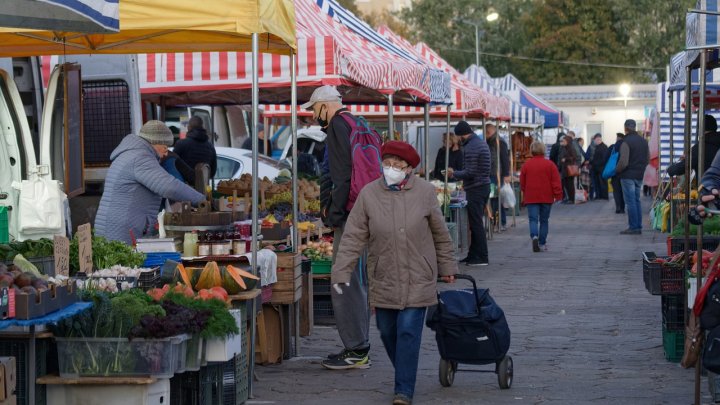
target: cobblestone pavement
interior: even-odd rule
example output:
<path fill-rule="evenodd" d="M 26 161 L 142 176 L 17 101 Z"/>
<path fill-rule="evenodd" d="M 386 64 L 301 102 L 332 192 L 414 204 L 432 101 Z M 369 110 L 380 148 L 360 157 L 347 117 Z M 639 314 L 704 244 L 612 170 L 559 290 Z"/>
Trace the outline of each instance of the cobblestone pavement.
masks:
<path fill-rule="evenodd" d="M 641 251 L 666 252 L 665 234 L 646 229 L 641 236 L 618 235 L 627 225 L 627 216 L 614 214 L 613 202 L 592 202 L 578 206 L 554 205 L 550 221 L 549 252 L 532 253 L 526 217 L 517 217 L 517 226 L 497 235 L 489 243 L 491 265 L 479 268 L 460 267 L 462 271 L 476 277 L 482 286 L 490 288 L 492 295 L 505 311 L 512 333 L 511 353 L 515 367 L 514 382 L 510 390 L 499 390 L 496 374 L 458 372 L 452 387 L 442 388 L 438 380 L 438 354 L 433 332 L 425 327 L 414 404 L 690 404 L 693 400 L 694 370 L 686 370 L 664 359 L 661 332 L 660 297 L 647 294 L 642 281 Z M 340 349 L 338 334 L 333 327 L 315 327 L 312 335 L 301 340 L 300 356 L 276 365 L 258 367 L 252 404 L 391 404 L 393 391 L 393 369 L 383 349 L 373 318 L 371 359 L 372 367 L 367 370 L 332 371 L 323 369 L 318 362 L 325 356 Z M 702 384 L 704 403 L 711 403 L 705 378 Z M 460 366 L 466 368 L 492 370 L 492 366 Z M 643 211 L 649 210 L 650 199 L 643 198 Z"/>

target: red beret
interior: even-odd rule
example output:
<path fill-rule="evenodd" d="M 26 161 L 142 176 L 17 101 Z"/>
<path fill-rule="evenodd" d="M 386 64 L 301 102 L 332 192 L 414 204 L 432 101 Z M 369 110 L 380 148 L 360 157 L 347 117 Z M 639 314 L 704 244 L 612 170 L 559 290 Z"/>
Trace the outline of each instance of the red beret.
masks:
<path fill-rule="evenodd" d="M 409 143 L 398 141 L 388 141 L 382 145 L 381 152 L 382 156 L 389 155 L 394 155 L 400 158 L 406 162 L 412 167 L 414 168 L 418 166 L 420 162 L 420 157 L 414 148 Z"/>

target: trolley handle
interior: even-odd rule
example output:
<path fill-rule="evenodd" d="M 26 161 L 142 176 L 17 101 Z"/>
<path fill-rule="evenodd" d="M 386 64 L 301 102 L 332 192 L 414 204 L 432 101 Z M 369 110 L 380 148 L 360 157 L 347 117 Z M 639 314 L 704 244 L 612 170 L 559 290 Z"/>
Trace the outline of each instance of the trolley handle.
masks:
<path fill-rule="evenodd" d="M 473 286 L 473 293 L 475 297 L 478 314 L 480 311 L 481 305 L 481 301 L 479 296 L 478 295 L 476 281 L 472 276 L 458 273 L 454 275 L 455 279 L 461 279 L 466 280 L 471 282 Z M 439 282 L 445 282 L 441 278 L 437 278 Z"/>

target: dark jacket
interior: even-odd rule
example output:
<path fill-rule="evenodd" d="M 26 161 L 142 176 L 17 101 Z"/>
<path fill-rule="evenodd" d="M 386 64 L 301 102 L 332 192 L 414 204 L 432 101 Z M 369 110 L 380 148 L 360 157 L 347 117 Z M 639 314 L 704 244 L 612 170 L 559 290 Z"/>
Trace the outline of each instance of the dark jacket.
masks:
<path fill-rule="evenodd" d="M 599 143 L 601 144 L 595 146 L 592 154 L 591 165 L 593 169 L 596 173 L 602 173 L 606 164 L 608 157 L 608 147 L 603 143 Z"/>
<path fill-rule="evenodd" d="M 326 141 L 326 153 L 327 159 L 323 166 L 323 172 L 320 183 L 321 193 L 320 197 L 322 218 L 324 225 L 332 227 L 343 227 L 349 214 L 346 209 L 351 187 L 352 163 L 352 157 L 350 143 L 351 128 L 340 114 L 351 114 L 344 108 L 339 110 L 330 120 L 328 127 L 323 129 L 327 134 Z"/>
<path fill-rule="evenodd" d="M 216 152 L 214 146 L 209 142 L 209 138 L 205 129 L 201 128 L 194 128 L 187 132 L 186 138 L 178 141 L 173 150 L 193 171 L 198 163 L 207 163 L 210 167 L 210 176 L 214 177 L 217 167 L 217 161 Z"/>
<path fill-rule="evenodd" d="M 569 165 L 579 165 L 579 158 L 576 151 L 574 146 L 570 144 L 566 146 L 559 146 L 559 156 L 561 177 L 566 179 L 567 175 L 566 167 Z"/>
<path fill-rule="evenodd" d="M 500 153 L 500 182 L 502 183 L 503 178 L 510 176 L 510 169 L 508 148 L 507 144 L 503 139 L 499 139 Z M 497 172 L 498 168 L 497 161 L 497 151 L 496 144 L 498 135 L 496 134 L 492 137 L 486 140 L 491 154 L 491 164 L 490 179 L 492 183 L 495 183 L 497 179 Z"/>
<path fill-rule="evenodd" d="M 463 145 L 463 170 L 453 172 L 453 178 L 463 180 L 463 188 L 467 191 L 471 191 L 485 185 L 490 184 L 490 169 L 491 163 L 490 150 L 486 142 L 473 133 Z"/>
<path fill-rule="evenodd" d="M 272 142 L 268 141 L 267 143 L 268 147 L 268 151 L 266 154 L 265 147 L 265 139 L 258 139 L 258 146 L 259 144 L 258 153 L 260 154 L 264 154 L 269 157 L 273 156 L 272 155 L 273 149 Z M 243 142 L 241 149 L 252 150 L 252 139 L 249 135 Z"/>
<path fill-rule="evenodd" d="M 205 196 L 169 174 L 160 166 L 159 157 L 149 142 L 138 136 L 131 134 L 126 136 L 111 154 L 110 158 L 112 162 L 106 177 L 103 194 L 101 199 L 94 224 L 96 235 L 131 244 L 131 231 L 135 238 L 140 238 L 152 231 L 155 226 L 162 198 L 167 198 L 174 201 L 188 201 L 195 203 L 205 200 Z"/>
<path fill-rule="evenodd" d="M 432 179 L 440 180 L 444 180 L 444 176 L 442 172 L 445 168 L 445 160 L 446 148 L 442 146 L 439 150 L 435 160 L 435 164 L 434 169 L 431 174 Z M 463 153 L 462 148 L 454 151 L 452 149 L 449 153 L 449 160 L 448 167 L 452 168 L 455 170 L 463 170 Z"/>
<path fill-rule="evenodd" d="M 642 180 L 647 166 L 649 162 L 649 149 L 647 141 L 640 136 L 634 130 L 624 137 L 621 147 L 620 145 L 618 162 L 616 168 L 616 174 L 619 179 L 623 179 Z"/>
<path fill-rule="evenodd" d="M 705 145 L 704 168 L 706 170 L 711 166 L 715 156 L 720 149 L 720 133 L 714 132 L 705 134 Z M 667 173 L 671 176 L 677 176 L 685 174 L 685 159 L 681 159 L 680 161 L 670 165 L 667 169 Z M 691 162 L 692 168 L 697 174 L 698 170 L 698 145 L 696 144 L 691 147 Z"/>
<path fill-rule="evenodd" d="M 552 145 L 550 153 L 549 158 L 556 166 L 559 171 L 560 167 L 560 163 L 559 154 L 561 145 L 560 144 L 560 140 L 565 135 L 561 133 L 557 135 L 556 143 Z"/>

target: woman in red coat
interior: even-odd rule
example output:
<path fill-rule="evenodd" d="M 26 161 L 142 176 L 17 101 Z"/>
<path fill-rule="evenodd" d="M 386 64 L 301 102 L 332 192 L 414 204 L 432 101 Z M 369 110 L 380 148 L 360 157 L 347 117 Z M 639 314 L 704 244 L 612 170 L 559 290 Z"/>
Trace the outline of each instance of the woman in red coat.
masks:
<path fill-rule="evenodd" d="M 523 199 L 523 203 L 527 208 L 530 232 L 534 252 L 538 252 L 542 249 L 547 250 L 546 241 L 549 228 L 549 220 L 552 204 L 556 201 L 562 200 L 563 194 L 560 177 L 556 165 L 545 158 L 545 145 L 541 142 L 535 140 L 530 147 L 533 157 L 523 164 L 520 176 L 520 182 Z"/>

